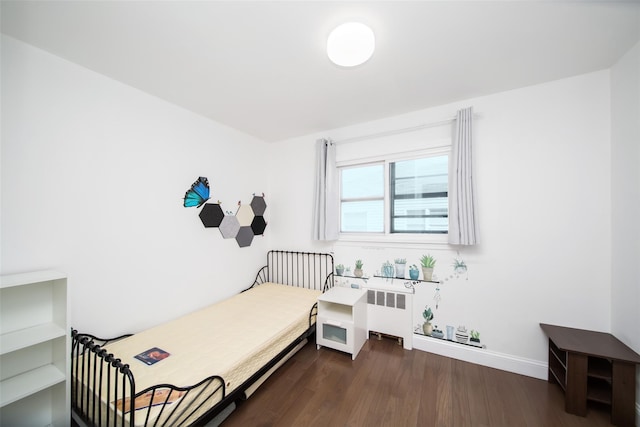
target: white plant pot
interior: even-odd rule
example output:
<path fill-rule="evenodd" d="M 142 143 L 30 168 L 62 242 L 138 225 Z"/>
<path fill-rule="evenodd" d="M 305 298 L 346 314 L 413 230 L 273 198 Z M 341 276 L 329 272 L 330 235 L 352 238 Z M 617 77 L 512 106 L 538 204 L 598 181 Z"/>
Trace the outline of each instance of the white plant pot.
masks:
<path fill-rule="evenodd" d="M 426 322 L 424 323 L 423 324 L 423 331 L 425 335 L 430 336 L 431 336 L 433 328 L 431 323 L 427 322 Z"/>

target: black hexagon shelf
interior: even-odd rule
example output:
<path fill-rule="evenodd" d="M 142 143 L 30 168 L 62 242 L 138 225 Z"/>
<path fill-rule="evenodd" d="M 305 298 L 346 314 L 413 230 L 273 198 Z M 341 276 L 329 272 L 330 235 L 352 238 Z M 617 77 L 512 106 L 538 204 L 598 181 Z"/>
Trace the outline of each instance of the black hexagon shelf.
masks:
<path fill-rule="evenodd" d="M 242 247 L 250 246 L 254 236 L 253 232 L 250 226 L 241 226 L 236 236 L 236 240 L 239 246 Z"/>
<path fill-rule="evenodd" d="M 219 204 L 206 203 L 203 207 L 199 214 L 199 216 L 205 228 L 206 227 L 219 227 L 224 217 L 224 213 L 221 208 Z"/>
<path fill-rule="evenodd" d="M 256 216 L 262 216 L 264 213 L 266 209 L 266 203 L 264 199 L 264 197 L 258 196 L 254 196 L 250 204 L 253 210 L 253 211 Z"/>
<path fill-rule="evenodd" d="M 254 235 L 263 235 L 266 227 L 266 223 L 263 216 L 255 216 L 251 224 L 251 228 L 253 232 Z"/>

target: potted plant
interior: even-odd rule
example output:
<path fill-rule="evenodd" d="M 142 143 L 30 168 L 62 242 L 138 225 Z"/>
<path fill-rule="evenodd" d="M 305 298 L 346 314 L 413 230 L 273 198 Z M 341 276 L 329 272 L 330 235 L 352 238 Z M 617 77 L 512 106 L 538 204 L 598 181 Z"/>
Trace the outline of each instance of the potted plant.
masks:
<path fill-rule="evenodd" d="M 398 278 L 404 279 L 405 275 L 406 259 L 402 258 L 399 258 L 394 260 L 395 264 L 395 277 Z"/>
<path fill-rule="evenodd" d="M 467 343 L 469 336 L 469 334 L 468 334 L 465 326 L 459 326 L 456 331 L 455 335 L 458 342 L 465 344 Z"/>
<path fill-rule="evenodd" d="M 434 317 L 433 313 L 430 307 L 427 306 L 423 312 L 424 323 L 423 324 L 423 331 L 425 335 L 430 336 L 431 336 L 432 332 L 432 326 L 430 322 Z"/>
<path fill-rule="evenodd" d="M 471 330 L 470 333 L 470 344 L 480 347 L 481 346 L 480 341 L 480 334 L 479 332 L 475 330 Z"/>
<path fill-rule="evenodd" d="M 442 330 L 439 329 L 437 325 L 433 328 L 431 335 L 432 337 L 442 339 L 444 338 L 444 334 Z"/>
<path fill-rule="evenodd" d="M 435 258 L 429 254 L 421 256 L 421 262 L 424 279 L 426 281 L 432 281 L 433 270 L 436 262 Z"/>
<path fill-rule="evenodd" d="M 344 265 L 342 264 L 337 264 L 336 267 L 336 273 L 338 276 L 342 276 L 344 272 Z"/>
<path fill-rule="evenodd" d="M 453 264 L 454 272 L 459 275 L 465 274 L 467 271 L 467 267 L 464 261 L 462 260 L 455 259 Z"/>
<path fill-rule="evenodd" d="M 354 276 L 358 277 L 362 277 L 363 275 L 363 273 L 362 268 L 363 264 L 362 260 L 358 259 L 355 263 Z"/>
<path fill-rule="evenodd" d="M 393 277 L 394 269 L 393 265 L 388 261 L 386 261 L 382 266 L 382 276 L 386 278 L 391 278 Z"/>
<path fill-rule="evenodd" d="M 419 272 L 418 267 L 414 264 L 413 263 L 410 267 L 409 271 L 410 279 L 413 280 L 418 280 L 419 276 Z"/>

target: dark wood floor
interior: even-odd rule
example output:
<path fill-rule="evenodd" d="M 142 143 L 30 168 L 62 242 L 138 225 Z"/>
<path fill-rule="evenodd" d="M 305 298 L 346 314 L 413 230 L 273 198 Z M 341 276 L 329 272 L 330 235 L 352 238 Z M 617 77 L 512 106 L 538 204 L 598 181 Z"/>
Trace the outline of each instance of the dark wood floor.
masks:
<path fill-rule="evenodd" d="M 348 354 L 324 348 L 317 350 L 314 343 L 309 343 L 277 372 L 248 400 L 241 403 L 233 414 L 223 423 L 223 427 L 248 426 L 507 426 L 610 426 L 610 418 L 606 408 L 589 407 L 588 415 L 584 418 L 565 413 L 563 395 L 559 386 L 535 379 L 451 359 L 417 350 L 405 350 L 392 339 L 369 339 L 354 362 Z"/>

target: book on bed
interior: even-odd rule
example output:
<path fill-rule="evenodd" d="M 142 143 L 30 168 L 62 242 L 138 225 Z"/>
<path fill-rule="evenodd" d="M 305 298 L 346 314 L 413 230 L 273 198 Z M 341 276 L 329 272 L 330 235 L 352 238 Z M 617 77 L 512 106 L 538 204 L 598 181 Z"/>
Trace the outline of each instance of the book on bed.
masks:
<path fill-rule="evenodd" d="M 147 350 L 133 357 L 139 360 L 148 365 L 152 365 L 170 356 L 171 354 L 157 347 L 152 348 Z"/>

